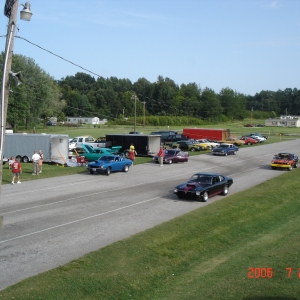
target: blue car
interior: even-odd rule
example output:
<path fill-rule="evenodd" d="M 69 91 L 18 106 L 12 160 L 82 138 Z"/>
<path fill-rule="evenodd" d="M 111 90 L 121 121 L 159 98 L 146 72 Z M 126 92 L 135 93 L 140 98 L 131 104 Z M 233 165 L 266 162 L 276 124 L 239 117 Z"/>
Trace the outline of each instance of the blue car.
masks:
<path fill-rule="evenodd" d="M 90 172 L 90 174 L 99 173 L 104 173 L 109 176 L 111 172 L 115 172 L 120 171 L 127 172 L 129 171 L 129 167 L 132 165 L 132 161 L 124 157 L 123 157 L 116 155 L 106 155 L 104 156 L 103 156 L 97 160 L 92 162 L 89 162 L 87 168 Z"/>
<path fill-rule="evenodd" d="M 239 148 L 233 144 L 222 143 L 219 147 L 218 147 L 212 150 L 212 154 L 215 155 L 221 155 L 226 156 L 231 154 L 236 155 Z"/>

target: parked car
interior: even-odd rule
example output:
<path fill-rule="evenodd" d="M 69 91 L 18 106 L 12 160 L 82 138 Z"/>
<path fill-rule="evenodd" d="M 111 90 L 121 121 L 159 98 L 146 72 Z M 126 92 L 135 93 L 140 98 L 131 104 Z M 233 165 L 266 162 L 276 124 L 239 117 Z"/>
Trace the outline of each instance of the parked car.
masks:
<path fill-rule="evenodd" d="M 271 167 L 272 169 L 283 168 L 287 169 L 291 171 L 293 168 L 297 168 L 298 167 L 299 159 L 297 155 L 290 153 L 282 152 L 284 153 L 280 153 L 274 156 L 273 160 L 271 162 Z"/>
<path fill-rule="evenodd" d="M 201 140 L 196 140 L 200 143 L 205 143 L 211 146 L 211 149 L 218 147 L 220 144 L 219 142 L 215 141 L 211 141 L 207 139 L 199 139 Z"/>
<path fill-rule="evenodd" d="M 169 130 L 167 131 L 159 131 L 151 132 L 150 135 L 160 135 L 161 137 L 161 142 L 164 143 L 164 142 L 170 135 L 174 135 L 178 134 L 177 131 Z"/>
<path fill-rule="evenodd" d="M 183 140 L 185 140 L 185 136 L 184 136 L 181 134 L 175 134 L 173 135 L 169 135 L 169 136 L 165 138 L 163 142 L 165 146 L 172 146 L 173 143 Z"/>
<path fill-rule="evenodd" d="M 248 137 L 241 137 L 240 140 L 242 140 L 246 143 L 244 144 L 251 145 L 259 143 L 257 142 L 259 141 L 255 139 L 247 136 Z"/>
<path fill-rule="evenodd" d="M 89 170 L 90 174 L 99 173 L 104 173 L 109 176 L 111 172 L 115 172 L 119 171 L 128 172 L 131 165 L 132 165 L 132 161 L 124 157 L 123 157 L 116 155 L 106 155 L 104 156 L 103 156 L 99 159 L 95 161 L 91 162 L 88 163 L 87 169 Z"/>
<path fill-rule="evenodd" d="M 179 149 L 165 149 L 164 153 L 165 155 L 163 161 L 163 163 L 167 163 L 169 164 L 181 162 L 188 162 L 188 158 L 189 156 L 187 152 L 182 151 Z M 159 163 L 158 156 L 154 156 L 153 159 L 154 162 Z"/>
<path fill-rule="evenodd" d="M 172 148 L 178 148 L 182 150 L 195 151 L 199 151 L 203 149 L 200 145 L 195 144 L 191 141 L 186 140 L 182 140 L 177 142 L 176 142 L 172 144 Z"/>
<path fill-rule="evenodd" d="M 192 141 L 194 145 L 202 147 L 203 150 L 211 150 L 212 148 L 211 144 L 208 142 L 203 142 L 200 140 L 195 140 L 193 141 Z"/>
<path fill-rule="evenodd" d="M 262 137 L 266 139 L 268 139 L 268 136 L 266 135 L 264 135 L 260 133 L 250 133 L 249 136 L 258 136 Z"/>
<path fill-rule="evenodd" d="M 219 143 L 222 143 L 233 144 L 237 146 L 241 146 L 245 144 L 246 143 L 242 140 L 235 138 L 226 138 L 228 139 L 220 140 Z"/>
<path fill-rule="evenodd" d="M 247 124 L 245 125 L 243 126 L 245 127 L 255 127 L 251 124 Z"/>
<path fill-rule="evenodd" d="M 174 194 L 176 194 L 178 198 L 188 198 L 200 200 L 207 202 L 208 198 L 218 194 L 227 195 L 229 191 L 229 187 L 233 184 L 233 179 L 229 177 L 220 174 L 210 173 L 195 173 L 190 179 L 190 180 L 175 187 L 174 190 Z"/>
<path fill-rule="evenodd" d="M 257 140 L 260 144 L 261 143 L 267 140 L 266 139 L 266 138 L 262 136 L 256 135 L 251 135 L 250 137 Z"/>
<path fill-rule="evenodd" d="M 231 154 L 236 155 L 239 148 L 236 146 L 232 144 L 227 144 L 223 143 L 218 147 L 212 150 L 212 154 L 215 155 L 222 155 L 226 156 Z"/>
<path fill-rule="evenodd" d="M 56 123 L 51 121 L 48 121 L 46 124 L 46 126 L 56 126 Z"/>
<path fill-rule="evenodd" d="M 97 160 L 101 157 L 105 155 L 108 155 L 115 154 L 122 148 L 117 146 L 112 149 L 113 148 L 103 148 L 105 147 L 98 148 L 94 148 L 90 145 L 86 144 L 82 144 L 74 149 L 75 154 L 80 156 L 84 156 L 88 162 Z"/>
<path fill-rule="evenodd" d="M 96 139 L 95 139 L 94 143 L 97 143 L 97 148 L 98 148 L 106 147 L 106 141 L 105 137 L 100 137 Z"/>

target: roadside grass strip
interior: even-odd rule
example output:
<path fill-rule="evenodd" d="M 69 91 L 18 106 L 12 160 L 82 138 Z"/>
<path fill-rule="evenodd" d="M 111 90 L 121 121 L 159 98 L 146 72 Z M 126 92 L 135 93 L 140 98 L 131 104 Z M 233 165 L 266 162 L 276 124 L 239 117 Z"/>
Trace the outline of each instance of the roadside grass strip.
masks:
<path fill-rule="evenodd" d="M 284 172 L 279 176 L 248 190 L 232 195 L 177 218 L 91 253 L 60 267 L 33 277 L 0 291 L 0 299 L 132 299 L 239 299 L 300 299 L 300 198 L 300 187 L 299 183 L 300 169 L 296 169 L 291 172 Z"/>

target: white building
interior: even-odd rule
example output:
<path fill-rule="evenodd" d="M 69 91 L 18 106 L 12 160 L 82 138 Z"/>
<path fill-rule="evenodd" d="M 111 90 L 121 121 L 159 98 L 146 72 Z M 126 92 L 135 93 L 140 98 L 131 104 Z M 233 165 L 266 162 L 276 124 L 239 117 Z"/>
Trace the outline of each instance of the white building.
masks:
<path fill-rule="evenodd" d="M 289 118 L 284 118 L 280 117 L 280 118 L 269 119 L 265 120 L 265 126 L 276 126 L 293 127 L 300 127 L 300 121 L 299 117 Z"/>
<path fill-rule="evenodd" d="M 97 117 L 67 117 L 67 119 L 66 123 L 73 124 L 83 124 L 100 125 L 105 124 L 107 121 L 107 119 L 101 119 L 101 120 Z"/>

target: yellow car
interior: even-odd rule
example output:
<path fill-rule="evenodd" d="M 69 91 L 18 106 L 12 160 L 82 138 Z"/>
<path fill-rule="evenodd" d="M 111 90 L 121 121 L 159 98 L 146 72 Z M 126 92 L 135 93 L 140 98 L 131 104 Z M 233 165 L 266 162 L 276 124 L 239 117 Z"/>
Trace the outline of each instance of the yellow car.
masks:
<path fill-rule="evenodd" d="M 237 146 L 241 146 L 245 144 L 246 143 L 242 140 L 240 140 L 236 138 L 228 138 L 226 139 L 218 141 L 221 143 L 226 143 L 233 144 Z"/>
<path fill-rule="evenodd" d="M 197 140 L 194 140 L 193 143 L 194 145 L 202 147 L 203 150 L 211 150 L 212 148 L 211 144 L 206 142 L 202 142 Z"/>

